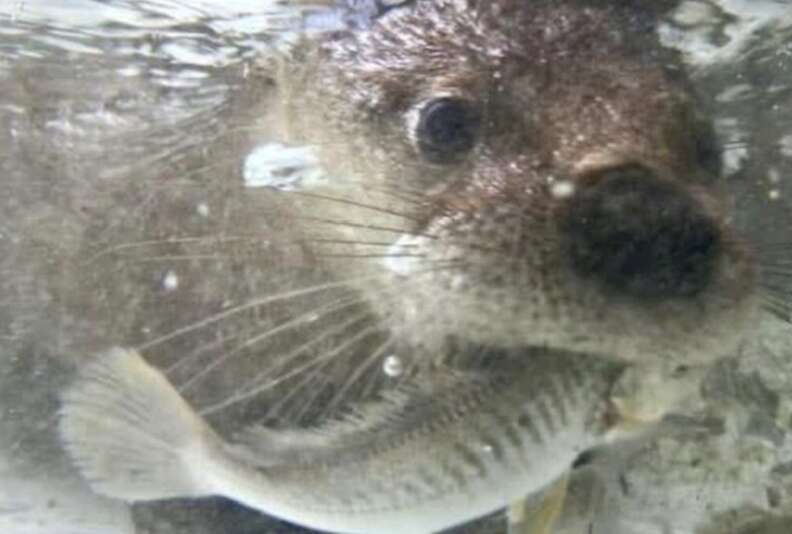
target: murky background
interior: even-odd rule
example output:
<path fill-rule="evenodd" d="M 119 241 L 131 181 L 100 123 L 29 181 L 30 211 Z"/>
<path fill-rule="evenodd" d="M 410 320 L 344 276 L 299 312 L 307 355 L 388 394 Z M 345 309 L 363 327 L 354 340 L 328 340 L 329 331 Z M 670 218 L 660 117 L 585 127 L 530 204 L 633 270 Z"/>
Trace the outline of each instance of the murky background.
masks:
<path fill-rule="evenodd" d="M 241 172 L 246 155 L 261 141 L 257 117 L 269 83 L 258 62 L 276 38 L 268 29 L 273 3 L 260 0 L 188 0 L 178 1 L 2 0 L 0 7 L 0 532 L 82 534 L 91 532 L 198 533 L 296 532 L 300 530 L 218 499 L 136 506 L 131 514 L 125 505 L 92 496 L 67 464 L 54 439 L 58 393 L 72 377 L 74 365 L 94 351 L 111 345 L 140 345 L 250 299 L 324 276 L 280 224 L 278 210 L 261 191 L 245 188 Z M 728 184 L 742 228 L 756 240 L 790 243 L 789 178 L 792 166 L 792 3 L 779 1 L 688 2 L 664 28 L 664 40 L 683 49 L 706 104 L 714 110 L 725 151 Z M 733 391 L 715 381 L 712 398 L 737 399 L 749 408 L 737 436 L 763 452 L 745 472 L 757 485 L 740 488 L 753 496 L 749 507 L 772 528 L 787 528 L 783 513 L 792 514 L 792 380 L 792 355 L 781 323 L 764 329 L 739 367 L 722 371 L 737 385 Z M 225 351 L 296 312 L 287 305 L 256 310 L 153 345 L 147 356 L 183 385 Z M 236 366 L 188 386 L 185 394 L 200 407 L 214 406 L 239 386 L 239 377 L 255 374 L 256 360 L 240 358 Z M 243 404 L 211 420 L 213 424 L 232 431 L 259 406 Z M 660 464 L 670 457 L 693 461 L 704 451 L 676 443 L 672 452 L 654 451 Z M 646 510 L 640 496 L 620 504 L 644 532 L 677 532 L 645 527 L 637 511 Z M 780 276 L 777 282 L 787 296 L 787 280 Z M 305 416 L 286 406 L 282 414 Z"/>
<path fill-rule="evenodd" d="M 225 1 L 164 2 L 61 0 L 14 2 L 0 2 L 0 300 L 0 531 L 18 534 L 32 532 L 67 534 L 133 532 L 127 506 L 92 496 L 65 461 L 54 440 L 58 393 L 71 378 L 75 361 L 101 347 L 119 343 L 138 344 L 258 293 L 258 258 L 269 243 L 267 222 L 243 194 L 239 173 L 254 122 L 252 114 L 263 87 L 251 78 L 252 63 L 268 44 L 261 1 Z M 195 505 L 142 508 L 136 519 L 139 532 L 297 532 L 258 514 L 221 501 L 209 500 Z M 203 346 L 219 329 L 194 337 L 192 346 Z M 268 287 L 277 287 L 278 268 L 266 270 Z M 133 246 L 125 253 L 114 246 L 154 241 L 159 246 Z M 179 354 L 172 345 L 160 353 Z"/>

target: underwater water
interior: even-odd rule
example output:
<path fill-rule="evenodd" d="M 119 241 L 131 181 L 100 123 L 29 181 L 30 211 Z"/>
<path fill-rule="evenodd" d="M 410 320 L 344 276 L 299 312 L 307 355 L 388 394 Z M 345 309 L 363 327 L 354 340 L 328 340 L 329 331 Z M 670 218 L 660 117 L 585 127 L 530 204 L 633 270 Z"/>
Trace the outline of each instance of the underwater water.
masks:
<path fill-rule="evenodd" d="M 148 339 L 165 322 L 182 325 L 193 307 L 199 318 L 234 298 L 230 287 L 207 287 L 206 300 L 199 298 L 201 281 L 216 269 L 226 284 L 244 291 L 244 273 L 229 274 L 231 266 L 149 258 L 176 256 L 167 246 L 144 252 L 146 265 L 133 260 L 135 273 L 111 280 L 110 272 L 127 262 L 119 257 L 95 271 L 91 255 L 101 253 L 111 242 L 130 243 L 172 236 L 218 235 L 240 231 L 227 214 L 244 209 L 233 177 L 238 175 L 248 136 L 235 118 L 256 95 L 238 91 L 247 84 L 247 70 L 269 39 L 260 29 L 263 16 L 258 2 L 55 2 L 3 2 L 0 6 L 0 52 L 2 187 L 1 215 L 2 287 L 0 448 L 3 456 L 0 531 L 12 533 L 101 533 L 132 532 L 129 506 L 94 496 L 64 459 L 55 438 L 59 392 L 72 379 L 73 357 L 101 348 L 114 336 Z M 162 511 L 141 509 L 136 532 L 282 532 L 288 527 L 233 505 L 208 501 L 197 506 L 168 505 Z M 143 312 L 130 325 L 128 315 L 112 303 L 120 299 Z M 259 242 L 241 243 L 239 255 L 256 258 Z M 81 285 L 86 301 L 67 303 L 75 293 L 60 283 Z M 75 269 L 88 275 L 78 282 Z"/>
<path fill-rule="evenodd" d="M 272 22 L 280 7 L 261 0 L 7 0 L 0 5 L 0 531 L 12 534 L 143 533 L 159 534 L 284 533 L 307 531 L 219 498 L 128 505 L 92 494 L 61 450 L 56 435 L 59 396 L 89 355 L 114 345 L 141 347 L 152 365 L 164 369 L 188 400 L 220 430 L 232 434 L 252 421 L 305 422 L 317 418 L 342 395 L 323 385 L 354 373 L 355 361 L 334 362 L 333 353 L 346 331 L 323 312 L 357 304 L 343 295 L 317 295 L 248 307 L 249 301 L 328 281 L 328 276 L 283 224 L 279 206 L 250 177 L 251 154 L 271 147 L 256 113 L 271 87 L 260 59 L 283 38 Z M 603 514 L 571 510 L 558 527 L 563 534 L 772 533 L 792 530 L 792 327 L 768 316 L 736 358 L 723 360 L 704 381 L 704 399 L 678 420 L 683 437 L 666 436 L 635 455 L 621 481 L 622 493 L 606 493 L 594 507 Z M 792 168 L 792 3 L 778 0 L 688 0 L 668 16 L 661 30 L 662 42 L 682 52 L 696 88 L 714 114 L 736 226 L 752 240 L 789 244 L 792 233 L 791 184 Z M 372 330 L 381 365 L 365 370 L 351 395 L 367 395 L 369 388 L 386 387 L 404 373 L 404 364 Z M 260 346 L 287 351 L 319 328 L 330 334 L 279 371 L 284 379 L 271 383 L 261 378 Z M 493 517 L 453 532 L 505 532 L 503 517 Z M 789 260 L 782 258 L 776 283 L 789 303 Z M 572 488 L 580 503 L 586 501 L 590 482 L 582 474 Z M 296 317 L 300 321 L 281 338 L 264 334 Z M 306 363 L 317 357 L 329 365 L 316 368 Z M 712 407 L 735 406 L 726 416 Z"/>

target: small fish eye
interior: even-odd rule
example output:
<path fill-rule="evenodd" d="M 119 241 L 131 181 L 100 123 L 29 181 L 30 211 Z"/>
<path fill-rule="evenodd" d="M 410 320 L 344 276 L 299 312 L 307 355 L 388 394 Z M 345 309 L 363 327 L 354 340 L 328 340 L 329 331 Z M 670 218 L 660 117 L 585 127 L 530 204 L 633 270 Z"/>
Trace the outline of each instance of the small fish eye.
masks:
<path fill-rule="evenodd" d="M 469 102 L 457 97 L 442 97 L 430 100 L 422 105 L 418 112 L 412 134 L 417 147 L 423 156 L 432 163 L 451 163 L 472 149 L 475 144 L 479 122 L 478 115 Z"/>

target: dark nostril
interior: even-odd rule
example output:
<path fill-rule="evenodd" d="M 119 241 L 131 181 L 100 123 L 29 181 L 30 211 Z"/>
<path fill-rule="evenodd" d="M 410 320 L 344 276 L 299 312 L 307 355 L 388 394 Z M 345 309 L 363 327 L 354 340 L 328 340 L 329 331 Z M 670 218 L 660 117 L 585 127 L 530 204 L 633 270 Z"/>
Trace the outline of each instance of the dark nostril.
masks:
<path fill-rule="evenodd" d="M 568 242 L 572 264 L 581 275 L 598 279 L 610 289 L 632 296 L 645 298 L 692 297 L 706 288 L 712 279 L 721 243 L 720 233 L 715 223 L 689 194 L 675 184 L 660 180 L 648 169 L 638 166 L 630 166 L 610 170 L 598 176 L 594 185 L 580 188 L 569 200 L 561 227 Z"/>

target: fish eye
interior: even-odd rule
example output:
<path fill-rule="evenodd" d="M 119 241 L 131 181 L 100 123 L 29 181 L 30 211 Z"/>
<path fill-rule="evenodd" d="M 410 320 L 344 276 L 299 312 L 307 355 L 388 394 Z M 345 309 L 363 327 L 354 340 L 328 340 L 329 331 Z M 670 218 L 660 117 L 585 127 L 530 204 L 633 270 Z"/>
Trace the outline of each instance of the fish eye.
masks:
<path fill-rule="evenodd" d="M 466 100 L 455 97 L 440 97 L 425 102 L 418 110 L 411 133 L 414 141 L 420 153 L 429 161 L 433 163 L 450 163 L 471 150 L 475 144 L 479 123 L 478 115 L 472 105 Z"/>

